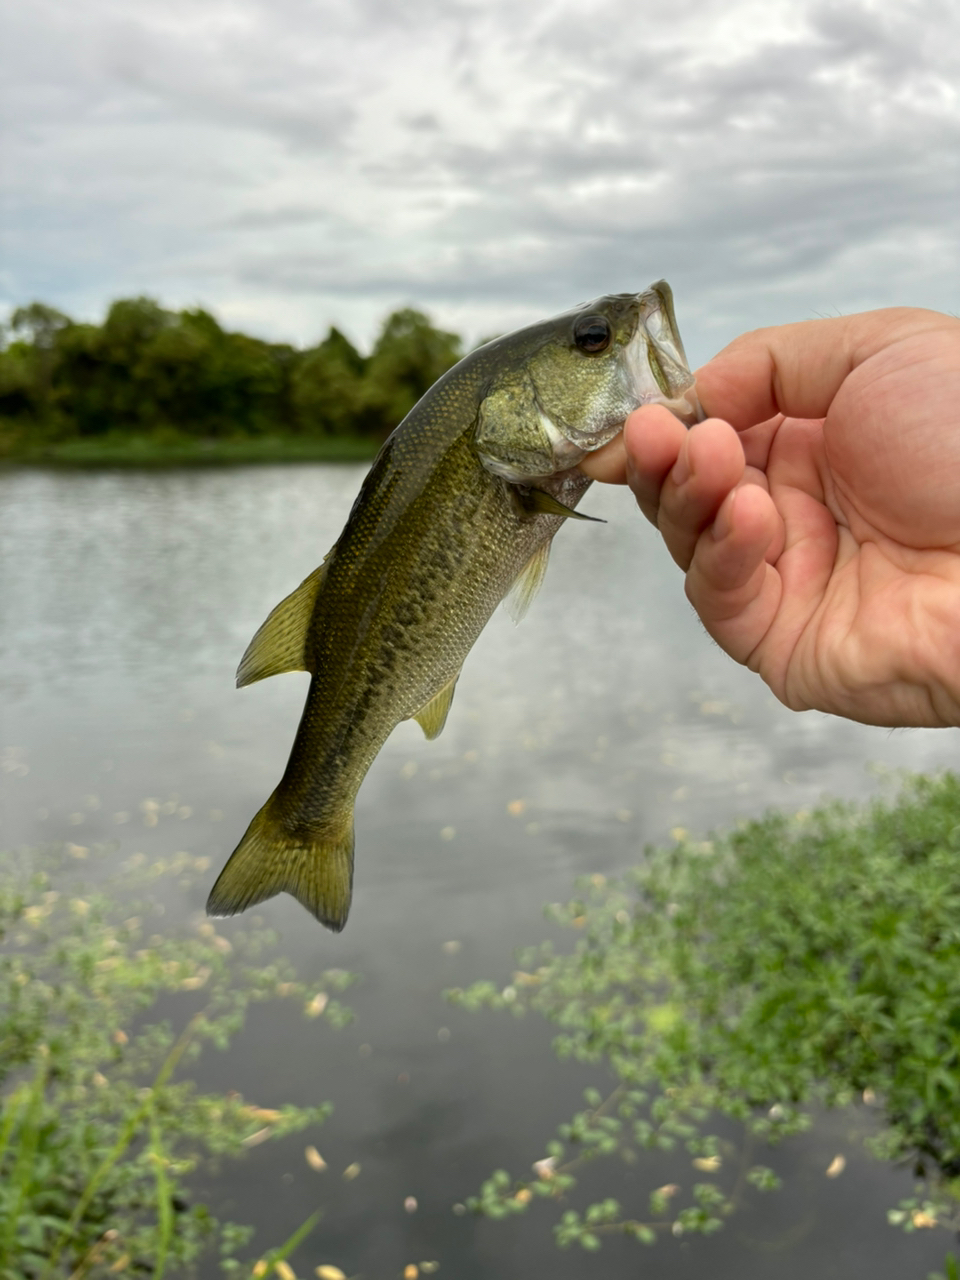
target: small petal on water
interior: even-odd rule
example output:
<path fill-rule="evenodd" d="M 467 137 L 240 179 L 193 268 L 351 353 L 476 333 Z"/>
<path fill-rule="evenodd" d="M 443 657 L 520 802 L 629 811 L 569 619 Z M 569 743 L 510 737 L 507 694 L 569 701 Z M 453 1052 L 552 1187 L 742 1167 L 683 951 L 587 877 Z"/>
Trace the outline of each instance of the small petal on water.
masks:
<path fill-rule="evenodd" d="M 453 955 L 459 953 L 462 948 L 462 942 L 455 940 L 443 942 L 442 949 L 446 955 Z"/>
<path fill-rule="evenodd" d="M 416 1212 L 418 1208 L 418 1200 L 413 1196 L 407 1196 L 404 1201 L 404 1209 L 408 1214 L 412 1214 Z"/>
<path fill-rule="evenodd" d="M 361 1173 L 361 1166 L 359 1162 L 353 1162 L 344 1171 L 342 1176 L 345 1180 L 350 1181 L 354 1180 Z"/>
<path fill-rule="evenodd" d="M 347 1280 L 346 1274 L 337 1266 L 329 1264 L 325 1264 L 317 1267 L 315 1273 L 319 1280 Z"/>
<path fill-rule="evenodd" d="M 524 813 L 527 807 L 527 801 L 521 798 L 510 801 L 506 807 L 509 814 L 513 816 L 518 816 Z"/>
<path fill-rule="evenodd" d="M 310 1145 L 305 1148 L 304 1156 L 311 1168 L 318 1172 L 322 1172 L 327 1168 L 327 1164 L 315 1146 Z"/>
<path fill-rule="evenodd" d="M 296 1280 L 295 1273 L 290 1265 L 286 1261 L 281 1259 L 275 1263 L 274 1268 L 275 1274 L 279 1276 L 281 1280 Z"/>
<path fill-rule="evenodd" d="M 452 826 L 446 826 L 440 830 L 440 837 L 445 840 L 452 840 L 456 834 L 456 827 Z"/>
<path fill-rule="evenodd" d="M 825 1171 L 825 1175 L 830 1178 L 836 1178 L 843 1172 L 846 1166 L 846 1158 L 841 1154 L 837 1154 L 833 1159 Z"/>
<path fill-rule="evenodd" d="M 419 1269 L 416 1264 L 411 1263 L 406 1266 L 403 1273 L 404 1280 L 416 1280 L 419 1276 Z"/>
<path fill-rule="evenodd" d="M 304 1013 L 308 1017 L 314 1018 L 321 1015 L 324 1011 L 328 1003 L 329 998 L 326 992 L 319 992 L 306 1004 Z"/>
<path fill-rule="evenodd" d="M 264 1127 L 242 1140 L 242 1145 L 246 1148 L 251 1148 L 267 1140 L 271 1136 L 271 1131 L 269 1127 Z"/>

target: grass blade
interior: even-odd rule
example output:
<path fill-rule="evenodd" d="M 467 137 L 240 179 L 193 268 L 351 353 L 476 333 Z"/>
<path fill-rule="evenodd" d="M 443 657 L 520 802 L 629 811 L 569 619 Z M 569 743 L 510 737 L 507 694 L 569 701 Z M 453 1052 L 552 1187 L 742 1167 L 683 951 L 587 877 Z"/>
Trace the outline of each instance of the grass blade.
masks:
<path fill-rule="evenodd" d="M 98 1188 L 129 1146 L 148 1113 L 152 1109 L 154 1091 L 163 1086 L 169 1078 L 187 1047 L 197 1025 L 205 1019 L 201 1012 L 192 1018 L 168 1054 L 143 1102 L 128 1120 L 114 1146 L 90 1179 L 75 1207 L 70 1219 L 60 1235 L 48 1260 L 43 1276 L 46 1280 L 57 1264 L 66 1243 L 77 1227 Z"/>

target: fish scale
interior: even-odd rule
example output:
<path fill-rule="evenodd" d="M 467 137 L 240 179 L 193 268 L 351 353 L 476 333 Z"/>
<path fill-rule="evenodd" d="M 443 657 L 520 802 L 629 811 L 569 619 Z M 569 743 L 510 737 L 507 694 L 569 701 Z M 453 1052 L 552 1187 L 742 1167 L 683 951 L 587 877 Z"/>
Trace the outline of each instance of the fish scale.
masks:
<path fill-rule="evenodd" d="M 279 785 L 251 823 L 210 893 L 208 913 L 228 916 L 286 890 L 327 926 L 339 931 L 349 912 L 353 874 L 353 810 L 357 789 L 396 723 L 416 716 L 429 738 L 441 732 L 463 662 L 496 606 L 513 586 L 530 597 L 542 576 L 550 543 L 590 484 L 574 463 L 618 432 L 626 415 L 639 404 L 657 400 L 692 422 L 700 414 L 673 317 L 670 289 L 663 283 L 642 294 L 613 295 L 494 341 L 467 356 L 430 389 L 386 442 L 362 485 L 342 534 L 321 567 L 273 611 L 252 641 L 238 671 L 238 685 L 287 670 L 310 670 L 312 680 L 287 766 Z M 607 347 L 584 350 L 608 333 Z"/>

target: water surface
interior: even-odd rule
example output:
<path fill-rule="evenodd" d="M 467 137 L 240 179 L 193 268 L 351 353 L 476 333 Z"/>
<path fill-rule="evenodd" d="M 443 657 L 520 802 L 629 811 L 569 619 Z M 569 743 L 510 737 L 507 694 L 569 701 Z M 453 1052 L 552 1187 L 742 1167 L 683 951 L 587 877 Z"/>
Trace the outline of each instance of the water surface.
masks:
<path fill-rule="evenodd" d="M 483 977 L 508 980 L 514 948 L 547 936 L 541 906 L 571 896 L 576 875 L 618 872 L 680 827 L 698 836 L 774 805 L 797 809 L 829 796 L 860 798 L 875 793 L 885 771 L 954 765 L 956 731 L 886 731 L 781 708 L 755 677 L 733 665 L 707 638 L 684 600 L 679 575 L 625 492 L 593 488 L 583 506 L 610 522 L 562 529 L 545 587 L 520 628 L 499 610 L 467 662 L 444 735 L 430 744 L 412 722 L 396 729 L 359 793 L 355 903 L 344 935 L 328 934 L 287 896 L 259 909 L 302 972 L 340 965 L 364 976 L 349 998 L 358 1020 L 342 1034 L 319 1029 L 285 1008 L 258 1009 L 232 1051 L 202 1065 L 201 1082 L 260 1103 L 335 1101 L 335 1117 L 313 1137 L 331 1166 L 322 1180 L 304 1164 L 302 1137 L 260 1147 L 205 1188 L 219 1213 L 256 1224 L 261 1248 L 279 1242 L 322 1201 L 326 1219 L 296 1260 L 299 1275 L 327 1260 L 366 1278 L 398 1276 L 408 1262 L 433 1258 L 455 1280 L 635 1276 L 646 1268 L 665 1280 L 779 1277 L 922 1276 L 943 1260 L 947 1238 L 931 1232 L 907 1238 L 885 1225 L 885 1209 L 912 1192 L 907 1174 L 875 1163 L 860 1148 L 866 1116 L 826 1117 L 811 1134 L 764 1159 L 784 1173 L 786 1190 L 752 1200 L 719 1236 L 644 1247 L 613 1240 L 599 1257 L 554 1249 L 551 1206 L 502 1225 L 452 1213 L 496 1166 L 522 1175 L 597 1076 L 551 1058 L 549 1028 L 532 1019 L 466 1015 L 443 1004 L 441 991 Z M 307 676 L 290 674 L 237 692 L 232 675 L 248 639 L 273 605 L 315 568 L 342 526 L 363 474 L 361 467 L 314 465 L 133 473 L 0 472 L 0 792 L 4 846 L 55 841 L 115 842 L 117 865 L 134 852 L 207 854 L 217 870 L 281 774 L 302 706 Z M 666 1181 L 690 1182 L 689 1162 L 652 1157 L 644 1164 L 598 1172 L 597 1188 L 626 1204 Z M 200 884 L 178 906 L 186 918 L 202 911 L 206 887 Z M 834 1182 L 823 1172 L 837 1152 L 847 1155 L 847 1172 Z M 157 826 L 144 825 L 144 800 L 164 804 Z M 347 1186 L 338 1172 L 355 1160 L 363 1174 Z"/>

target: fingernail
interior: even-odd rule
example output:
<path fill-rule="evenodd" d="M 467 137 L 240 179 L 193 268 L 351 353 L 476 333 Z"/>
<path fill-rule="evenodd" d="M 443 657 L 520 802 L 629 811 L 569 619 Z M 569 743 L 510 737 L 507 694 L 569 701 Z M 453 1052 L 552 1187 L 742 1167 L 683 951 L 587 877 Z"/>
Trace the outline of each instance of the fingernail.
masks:
<path fill-rule="evenodd" d="M 719 510 L 712 526 L 712 538 L 717 542 L 721 541 L 728 536 L 732 528 L 732 511 L 735 500 L 735 493 L 729 495 Z"/>
<path fill-rule="evenodd" d="M 676 487 L 683 485 L 690 477 L 691 472 L 688 457 L 688 449 L 682 448 L 677 460 L 670 474 L 670 478 Z"/>

